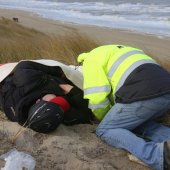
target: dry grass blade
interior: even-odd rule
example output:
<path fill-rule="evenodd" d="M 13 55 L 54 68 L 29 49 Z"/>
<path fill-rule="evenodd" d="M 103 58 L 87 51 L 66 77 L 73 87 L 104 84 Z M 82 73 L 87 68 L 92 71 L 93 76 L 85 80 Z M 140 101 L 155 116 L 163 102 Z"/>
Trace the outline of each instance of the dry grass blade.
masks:
<path fill-rule="evenodd" d="M 21 127 L 18 131 L 13 137 L 11 141 L 12 143 L 13 145 L 17 139 L 20 135 L 21 133 L 28 129 L 28 124 L 25 128 L 26 123 L 27 125 L 27 120 L 23 125 L 22 127 L 21 125 Z"/>
<path fill-rule="evenodd" d="M 15 145 L 15 143 L 17 139 L 24 131 L 28 129 L 27 127 L 21 127 L 18 131 L 14 136 L 11 141 L 13 145 L 14 143 Z"/>

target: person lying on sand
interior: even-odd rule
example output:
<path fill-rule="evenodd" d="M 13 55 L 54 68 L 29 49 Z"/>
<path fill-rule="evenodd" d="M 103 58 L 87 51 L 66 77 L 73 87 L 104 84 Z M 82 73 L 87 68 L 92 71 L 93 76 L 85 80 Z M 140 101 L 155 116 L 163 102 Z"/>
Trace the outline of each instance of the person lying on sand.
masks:
<path fill-rule="evenodd" d="M 31 61 L 20 61 L 15 68 L 12 73 L 7 76 L 0 84 L 0 106 L 1 110 L 5 113 L 9 120 L 16 122 L 23 126 L 28 127 L 38 132 L 45 133 L 50 132 L 54 130 L 62 123 L 66 125 L 70 125 L 82 123 L 91 123 L 92 119 L 92 113 L 90 109 L 88 109 L 88 101 L 83 98 L 83 91 L 75 85 L 66 77 L 63 71 L 60 66 L 49 66 L 38 63 Z"/>
<path fill-rule="evenodd" d="M 135 48 L 122 45 L 103 45 L 105 46 L 98 47 L 87 53 L 80 54 L 78 57 L 78 62 L 82 63 L 84 80 L 84 98 L 89 100 L 89 105 L 97 119 L 101 122 L 96 131 L 97 136 L 110 145 L 114 147 L 125 149 L 147 164 L 148 165 L 157 170 L 170 170 L 170 128 L 154 121 L 155 118 L 160 116 L 170 110 L 170 74 L 150 57 L 143 52 L 142 50 Z"/>

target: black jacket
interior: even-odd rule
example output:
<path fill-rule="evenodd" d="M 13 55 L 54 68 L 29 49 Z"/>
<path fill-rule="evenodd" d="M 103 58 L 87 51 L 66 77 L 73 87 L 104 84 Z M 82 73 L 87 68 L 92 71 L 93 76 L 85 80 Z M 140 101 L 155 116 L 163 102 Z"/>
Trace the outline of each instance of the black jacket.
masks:
<path fill-rule="evenodd" d="M 149 64 L 144 64 L 135 69 L 128 77 L 123 85 L 116 93 L 116 102 L 121 103 L 129 103 L 137 101 L 142 100 L 150 99 L 156 97 L 166 94 L 170 93 L 170 73 L 160 66 L 156 64 L 152 64 L 148 63 Z"/>
<path fill-rule="evenodd" d="M 69 110 L 65 113 L 63 123 L 67 125 L 71 125 L 81 123 L 90 123 L 92 119 L 92 113 L 90 109 L 88 109 L 88 101 L 83 98 L 83 91 L 77 87 L 69 80 L 66 77 L 62 69 L 58 66 L 48 66 L 37 63 L 30 61 L 21 61 L 16 67 L 13 73 L 6 78 L 0 85 L 0 108 L 4 111 L 6 115 L 11 121 L 15 121 L 22 125 L 27 119 L 29 109 L 36 101 L 36 100 L 40 98 L 46 94 L 54 94 L 57 96 L 61 96 L 65 98 L 69 102 L 71 106 Z M 74 85 L 74 88 L 66 95 L 65 95 L 58 85 L 62 83 Z"/>

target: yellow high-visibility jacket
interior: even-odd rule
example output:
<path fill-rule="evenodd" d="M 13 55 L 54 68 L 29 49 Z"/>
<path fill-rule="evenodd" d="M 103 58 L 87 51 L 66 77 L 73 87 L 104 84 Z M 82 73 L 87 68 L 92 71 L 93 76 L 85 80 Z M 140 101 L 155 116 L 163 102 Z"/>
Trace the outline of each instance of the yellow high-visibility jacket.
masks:
<path fill-rule="evenodd" d="M 102 120 L 105 115 L 114 104 L 115 98 L 115 94 L 124 83 L 126 79 L 130 74 L 136 68 L 143 64 L 148 63 L 156 63 L 153 59 L 145 54 L 142 50 L 135 48 L 125 46 L 117 45 L 104 45 L 106 46 L 101 46 L 87 53 L 80 54 L 78 57 L 78 62 L 83 64 L 83 71 L 84 81 L 83 85 L 84 91 L 84 98 L 89 100 L 89 107 L 93 112 L 95 116 L 98 120 Z"/>

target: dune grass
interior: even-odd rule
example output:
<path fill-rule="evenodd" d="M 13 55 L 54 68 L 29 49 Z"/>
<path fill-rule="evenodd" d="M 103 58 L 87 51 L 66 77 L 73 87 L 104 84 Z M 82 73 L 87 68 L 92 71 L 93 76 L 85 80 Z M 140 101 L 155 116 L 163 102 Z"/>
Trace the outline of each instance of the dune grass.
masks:
<path fill-rule="evenodd" d="M 45 34 L 38 31 L 34 29 L 27 28 L 11 20 L 2 17 L 0 20 L 0 63 L 13 62 L 25 59 L 52 59 L 60 61 L 67 64 L 72 64 L 77 65 L 76 59 L 79 54 L 86 51 L 89 51 L 100 45 L 85 35 L 80 35 L 77 33 L 61 35 L 51 36 Z M 170 71 L 170 66 L 169 59 L 162 61 L 162 58 L 157 58 L 153 56 L 149 51 L 144 51 L 149 55 L 153 57 L 159 63 L 168 70 Z"/>
<path fill-rule="evenodd" d="M 53 59 L 64 62 L 64 63 L 69 64 L 76 64 L 76 57 L 81 53 L 85 51 L 88 51 L 96 47 L 97 45 L 94 41 L 90 39 L 85 36 L 77 34 L 68 35 L 60 36 L 59 35 L 55 36 L 50 36 L 32 29 L 27 28 L 13 21 L 9 20 L 5 18 L 1 18 L 0 21 L 0 63 L 13 62 L 25 59 L 42 59 L 44 58 L 49 59 Z"/>

